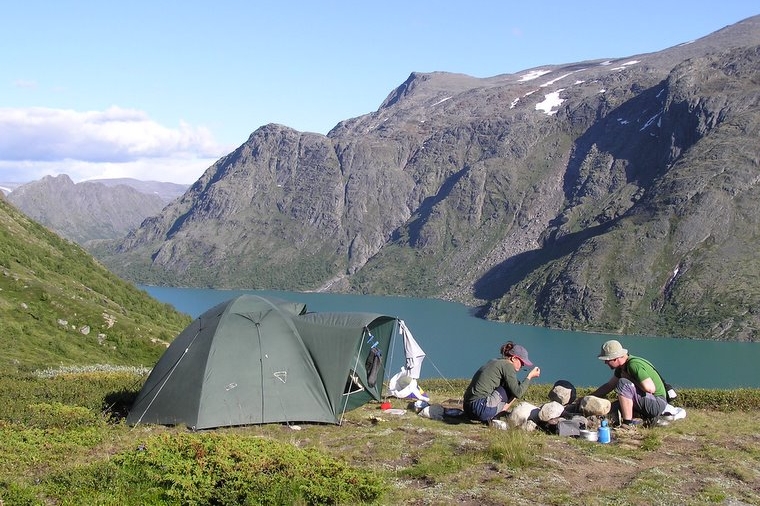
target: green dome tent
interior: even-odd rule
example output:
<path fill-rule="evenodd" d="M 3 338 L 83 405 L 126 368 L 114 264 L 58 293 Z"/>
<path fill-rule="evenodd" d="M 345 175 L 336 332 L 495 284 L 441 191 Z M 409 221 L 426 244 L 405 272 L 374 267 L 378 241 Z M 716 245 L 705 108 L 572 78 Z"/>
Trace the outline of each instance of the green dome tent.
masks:
<path fill-rule="evenodd" d="M 151 423 L 170 425 L 183 424 L 193 429 L 281 422 L 293 423 L 300 422 L 340 423 L 343 412 L 382 398 L 385 358 L 396 329 L 397 318 L 373 313 L 307 313 L 304 304 L 251 295 L 242 295 L 208 309 L 179 334 L 156 364 L 134 402 L 127 419 L 128 424 Z"/>

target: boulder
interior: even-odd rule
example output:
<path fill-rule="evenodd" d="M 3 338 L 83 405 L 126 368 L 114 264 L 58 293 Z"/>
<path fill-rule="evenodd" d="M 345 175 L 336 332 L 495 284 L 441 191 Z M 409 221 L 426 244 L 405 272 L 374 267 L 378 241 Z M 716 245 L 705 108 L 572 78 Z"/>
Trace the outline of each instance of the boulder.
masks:
<path fill-rule="evenodd" d="M 527 402 L 522 401 L 511 410 L 507 418 L 507 421 L 511 427 L 518 428 L 530 431 L 536 429 L 539 418 L 539 409 L 538 407 Z"/>
<path fill-rule="evenodd" d="M 581 413 L 587 416 L 603 416 L 609 413 L 611 408 L 611 402 L 607 399 L 601 398 L 594 396 L 586 396 L 581 399 L 579 407 Z"/>
<path fill-rule="evenodd" d="M 576 389 L 573 384 L 566 380 L 559 380 L 554 383 L 553 387 L 548 395 L 549 400 L 565 405 L 575 402 L 576 398 Z"/>
<path fill-rule="evenodd" d="M 564 407 L 561 403 L 554 401 L 543 404 L 540 409 L 538 415 L 539 420 L 543 422 L 547 422 L 551 420 L 556 418 L 561 417 L 564 411 Z"/>

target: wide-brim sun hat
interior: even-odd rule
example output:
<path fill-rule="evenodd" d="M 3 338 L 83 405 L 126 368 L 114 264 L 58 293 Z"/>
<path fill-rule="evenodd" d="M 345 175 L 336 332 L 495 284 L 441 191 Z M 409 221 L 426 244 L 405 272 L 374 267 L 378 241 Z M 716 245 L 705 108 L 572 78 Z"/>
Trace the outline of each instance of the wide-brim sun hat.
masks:
<path fill-rule="evenodd" d="M 628 350 L 623 347 L 619 341 L 615 340 L 609 340 L 604 343 L 601 348 L 600 354 L 598 356 L 599 359 L 604 361 L 611 360 L 621 357 L 628 354 Z"/>
<path fill-rule="evenodd" d="M 533 366 L 533 363 L 529 359 L 527 350 L 523 346 L 519 345 L 514 345 L 510 353 L 512 356 L 516 356 L 522 361 L 524 366 Z"/>

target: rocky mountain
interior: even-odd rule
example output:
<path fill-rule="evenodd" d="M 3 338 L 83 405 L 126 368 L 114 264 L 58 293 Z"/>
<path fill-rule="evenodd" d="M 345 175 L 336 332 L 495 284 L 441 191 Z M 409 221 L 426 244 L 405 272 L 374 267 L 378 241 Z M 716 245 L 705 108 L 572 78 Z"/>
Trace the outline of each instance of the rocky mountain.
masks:
<path fill-rule="evenodd" d="M 142 193 L 152 195 L 156 195 L 162 199 L 165 204 L 167 204 L 179 197 L 189 188 L 189 185 L 169 182 L 149 181 L 138 180 L 133 178 L 113 178 L 111 179 L 97 179 L 87 180 L 91 183 L 99 183 L 110 187 L 127 186 L 135 189 Z"/>
<path fill-rule="evenodd" d="M 55 231 L 62 236 L 83 245 L 87 245 L 89 241 L 122 238 L 131 230 L 136 228 L 146 217 L 158 214 L 169 200 L 168 194 L 160 195 L 149 189 L 156 188 L 148 182 L 144 183 L 145 191 L 139 190 L 125 182 L 119 183 L 108 180 L 98 182 L 88 181 L 75 184 L 67 175 L 45 176 L 40 180 L 21 185 L 6 196 L 9 201 L 33 219 Z"/>
<path fill-rule="evenodd" d="M 757 258 L 760 191 L 760 17 L 753 17 L 702 38 L 654 53 L 541 67 L 484 79 L 442 72 L 411 74 L 373 113 L 343 121 L 325 136 L 271 124 L 259 128 L 236 150 L 219 160 L 182 196 L 116 244 L 98 251 L 100 258 L 119 274 L 140 282 L 195 286 L 327 290 L 440 297 L 482 306 L 483 315 L 500 320 L 573 329 L 717 339 L 760 340 L 760 284 Z"/>

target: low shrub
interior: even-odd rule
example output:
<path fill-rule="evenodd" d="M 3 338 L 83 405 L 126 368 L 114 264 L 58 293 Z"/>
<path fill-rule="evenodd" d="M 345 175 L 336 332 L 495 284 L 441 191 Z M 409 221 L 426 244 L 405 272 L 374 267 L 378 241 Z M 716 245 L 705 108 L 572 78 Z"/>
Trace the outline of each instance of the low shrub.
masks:
<path fill-rule="evenodd" d="M 92 501 L 92 490 L 109 490 L 114 504 L 180 504 L 184 505 L 293 504 L 363 504 L 376 502 L 382 495 L 386 487 L 381 478 L 371 472 L 352 468 L 345 463 L 313 450 L 304 450 L 285 443 L 248 435 L 223 432 L 166 434 L 151 436 L 136 448 L 118 454 L 107 462 L 83 467 L 72 473 L 61 473 L 51 478 L 49 485 L 59 500 L 68 504 Z"/>
<path fill-rule="evenodd" d="M 130 402 L 142 385 L 144 378 L 135 372 L 118 370 L 112 371 L 101 371 L 93 372 L 86 368 L 83 372 L 66 371 L 52 374 L 48 370 L 41 373 L 8 373 L 0 374 L 0 404 L 3 408 L 0 417 L 9 422 L 35 424 L 34 420 L 40 421 L 39 411 L 41 407 L 36 408 L 38 413 L 34 413 L 30 406 L 48 404 L 52 406 L 58 404 L 82 407 L 97 413 L 111 411 L 117 403 L 123 412 L 123 404 Z"/>
<path fill-rule="evenodd" d="M 724 390 L 704 389 L 690 389 L 678 390 L 678 395 L 674 403 L 679 406 L 725 412 L 736 411 L 755 411 L 760 409 L 760 389 L 748 389 L 743 389 Z"/>
<path fill-rule="evenodd" d="M 0 498 L 2 498 L 2 504 L 18 506 L 35 506 L 41 504 L 41 501 L 38 499 L 34 488 L 28 485 L 21 483 L 8 482 L 0 480 Z"/>
<path fill-rule="evenodd" d="M 59 429 L 73 429 L 79 427 L 92 427 L 103 423 L 103 418 L 96 413 L 87 408 L 76 406 L 65 405 L 57 402 L 52 404 L 46 403 L 34 404 L 29 406 L 29 416 L 26 421 L 26 426 L 44 429 L 54 428 Z"/>

